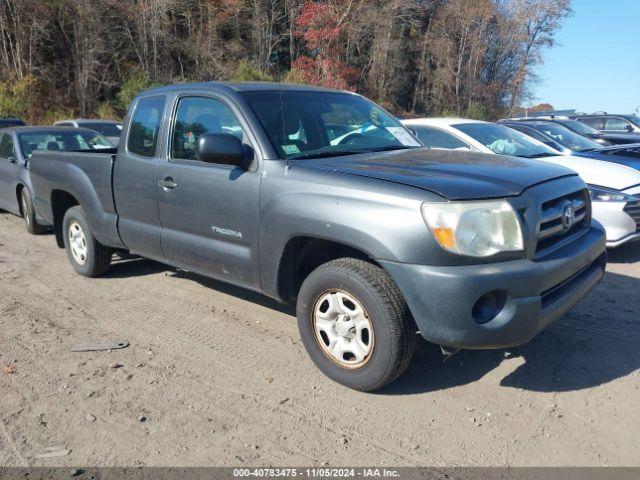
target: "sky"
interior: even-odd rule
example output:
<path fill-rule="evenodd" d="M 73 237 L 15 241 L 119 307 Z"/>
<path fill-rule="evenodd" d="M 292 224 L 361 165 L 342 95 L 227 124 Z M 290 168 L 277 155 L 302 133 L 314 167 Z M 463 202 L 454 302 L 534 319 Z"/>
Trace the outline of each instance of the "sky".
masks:
<path fill-rule="evenodd" d="M 588 113 L 601 110 L 611 113 L 631 113 L 640 107 L 640 0 L 573 0 L 573 16 L 564 20 L 563 26 L 556 36 L 557 44 L 544 52 L 544 64 L 539 72 L 540 82 L 533 86 L 532 92 L 536 98 L 531 105 L 542 102 L 549 103 L 557 109 L 575 109 Z"/>

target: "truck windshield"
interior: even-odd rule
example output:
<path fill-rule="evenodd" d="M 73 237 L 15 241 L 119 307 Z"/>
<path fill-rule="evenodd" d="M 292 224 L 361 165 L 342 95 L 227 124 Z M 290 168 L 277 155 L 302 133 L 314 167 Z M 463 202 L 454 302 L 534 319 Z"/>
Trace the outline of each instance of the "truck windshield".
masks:
<path fill-rule="evenodd" d="M 121 134 L 121 129 L 116 124 L 110 123 L 104 123 L 90 122 L 88 123 L 79 123 L 78 126 L 84 128 L 90 129 L 95 131 L 106 137 L 119 137 Z"/>
<path fill-rule="evenodd" d="M 285 159 L 297 159 L 327 156 L 347 155 L 366 152 L 414 148 L 423 146 L 397 120 L 381 108 L 360 96 L 337 92 L 291 91 L 282 91 L 277 94 L 270 92 L 246 92 L 242 94 L 258 118 L 280 158 Z"/>
<path fill-rule="evenodd" d="M 535 128 L 553 139 L 560 144 L 569 149 L 575 151 L 592 151 L 602 148 L 598 143 L 590 139 L 576 133 L 561 125 L 549 123 L 536 125 Z"/>
<path fill-rule="evenodd" d="M 556 152 L 542 143 L 520 132 L 501 125 L 489 123 L 461 123 L 452 126 L 479 142 L 496 154 L 507 155 L 529 158 L 552 156 L 558 155 Z"/>
<path fill-rule="evenodd" d="M 78 132 L 71 130 L 67 132 L 48 132 L 24 133 L 19 135 L 21 149 L 24 157 L 29 158 L 34 150 L 72 151 L 83 150 L 93 150 L 110 149 L 115 147 L 108 140 L 98 133 L 87 131 Z"/>

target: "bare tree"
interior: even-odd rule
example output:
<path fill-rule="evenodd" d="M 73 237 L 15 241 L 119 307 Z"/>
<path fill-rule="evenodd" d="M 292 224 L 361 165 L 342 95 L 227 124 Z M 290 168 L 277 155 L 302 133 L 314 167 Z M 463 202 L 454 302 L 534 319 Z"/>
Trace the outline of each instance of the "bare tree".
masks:
<path fill-rule="evenodd" d="M 570 0 L 514 0 L 517 5 L 515 9 L 516 21 L 515 23 L 521 27 L 520 34 L 520 47 L 518 67 L 510 90 L 509 113 L 513 112 L 522 94 L 526 81 L 532 77 L 531 68 L 541 62 L 541 53 L 543 49 L 554 45 L 554 37 L 561 25 L 562 20 L 571 14 Z"/>

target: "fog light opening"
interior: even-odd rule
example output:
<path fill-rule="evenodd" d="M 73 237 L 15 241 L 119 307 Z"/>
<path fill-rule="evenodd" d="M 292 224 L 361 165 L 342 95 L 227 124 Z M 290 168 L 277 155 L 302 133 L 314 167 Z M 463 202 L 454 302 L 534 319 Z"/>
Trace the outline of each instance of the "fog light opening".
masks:
<path fill-rule="evenodd" d="M 472 312 L 472 316 L 475 322 L 479 324 L 484 324 L 489 322 L 496 318 L 503 309 L 506 303 L 508 297 L 507 292 L 500 290 L 494 290 L 486 294 L 479 298 L 473 307 Z"/>

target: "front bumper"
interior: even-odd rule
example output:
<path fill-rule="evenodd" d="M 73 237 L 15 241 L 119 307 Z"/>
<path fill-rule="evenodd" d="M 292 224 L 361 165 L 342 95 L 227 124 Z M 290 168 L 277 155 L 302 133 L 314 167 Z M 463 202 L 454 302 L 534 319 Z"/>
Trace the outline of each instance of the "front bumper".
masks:
<path fill-rule="evenodd" d="M 383 261 L 379 262 L 393 278 L 401 291 L 424 338 L 436 344 L 456 348 L 503 348 L 526 343 L 540 331 L 566 313 L 599 283 L 603 276 L 606 263 L 604 231 L 594 223 L 579 240 L 568 244 L 538 261 L 524 259 L 497 263 L 467 266 L 438 266 L 414 265 Z M 497 292 L 498 303 L 493 305 L 496 314 L 488 318 L 478 315 L 478 301 L 492 292 Z"/>
<path fill-rule="evenodd" d="M 634 240 L 640 239 L 640 234 L 636 221 L 628 213 L 623 210 L 626 204 L 622 202 L 592 202 L 592 217 L 598 221 L 605 227 L 606 233 L 606 244 L 607 248 L 613 248 Z"/>

